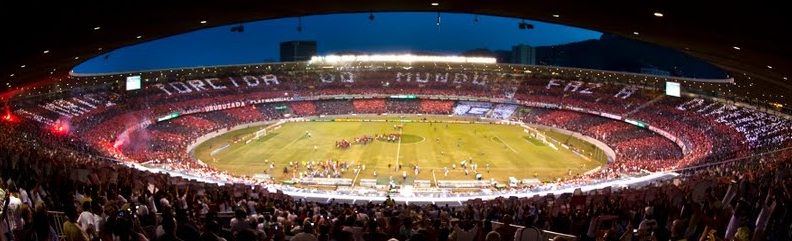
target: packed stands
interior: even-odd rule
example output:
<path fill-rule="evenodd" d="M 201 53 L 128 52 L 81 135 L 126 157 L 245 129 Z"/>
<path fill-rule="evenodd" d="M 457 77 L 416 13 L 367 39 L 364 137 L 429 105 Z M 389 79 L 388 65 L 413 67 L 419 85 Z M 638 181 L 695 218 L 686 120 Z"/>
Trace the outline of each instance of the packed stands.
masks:
<path fill-rule="evenodd" d="M 381 99 L 358 99 L 353 101 L 354 109 L 356 113 L 362 113 L 377 114 L 384 113 L 386 108 L 385 100 Z"/>
<path fill-rule="evenodd" d="M 420 110 L 421 105 L 420 100 L 403 100 L 389 99 L 386 101 L 388 113 L 412 114 L 416 114 L 421 113 Z"/>
<path fill-rule="evenodd" d="M 350 114 L 354 113 L 354 109 L 351 101 L 345 100 L 329 100 L 316 102 L 315 103 L 318 114 L 327 115 L 343 115 Z"/>
<path fill-rule="evenodd" d="M 453 111 L 454 101 L 433 100 L 420 100 L 420 112 L 424 113 L 433 114 L 449 114 Z"/>
<path fill-rule="evenodd" d="M 745 160 L 727 162 L 705 168 L 693 168 L 681 171 L 682 175 L 672 180 L 638 188 L 606 188 L 586 193 L 579 192 L 524 198 L 503 197 L 490 200 L 473 199 L 457 207 L 436 205 L 398 204 L 392 201 L 351 204 L 305 201 L 261 188 L 211 185 L 129 168 L 89 154 L 79 154 L 50 145 L 34 145 L 38 140 L 18 139 L 27 127 L 10 128 L 0 125 L 0 174 L 5 181 L 0 185 L 10 193 L 9 204 L 3 214 L 9 220 L 0 224 L 16 240 L 32 240 L 36 237 L 54 239 L 62 235 L 79 235 L 87 239 L 120 240 L 136 239 L 159 240 L 174 236 L 184 240 L 197 240 L 201 237 L 221 237 L 226 240 L 295 240 L 306 236 L 328 240 L 355 240 L 356 235 L 365 240 L 440 240 L 481 239 L 492 231 L 501 235 L 501 240 L 521 240 L 526 235 L 536 235 L 544 239 L 565 240 L 570 237 L 579 240 L 682 240 L 697 240 L 708 237 L 726 240 L 786 240 L 792 217 L 787 210 L 792 196 L 786 187 L 792 184 L 792 179 L 786 177 L 792 174 L 792 164 L 789 152 L 779 152 Z M 99 222 L 84 221 L 80 216 L 99 216 Z M 66 226 L 78 227 L 66 232 Z"/>
<path fill-rule="evenodd" d="M 12 101 L 11 106 L 23 123 L 0 125 L 0 187 L 10 191 L 7 222 L 0 222 L 0 230 L 20 241 L 62 234 L 63 223 L 47 219 L 62 214 L 46 210 L 63 211 L 88 237 L 122 241 L 133 235 L 159 241 L 177 225 L 175 236 L 188 241 L 201 234 L 210 240 L 287 240 L 296 235 L 314 235 L 323 240 L 483 240 L 490 230 L 502 234 L 502 240 L 514 240 L 512 234 L 535 228 L 568 234 L 582 240 L 789 240 L 790 204 L 790 145 L 792 122 L 785 116 L 741 104 L 698 96 L 666 97 L 651 89 L 599 80 L 565 79 L 501 72 L 430 67 L 396 70 L 380 66 L 362 71 L 336 71 L 286 70 L 275 74 L 256 71 L 191 76 L 191 81 L 181 77 L 156 82 L 135 96 L 102 91 L 92 93 L 66 92 Z M 373 200 L 390 194 L 385 192 L 361 194 L 356 191 L 300 189 L 253 178 L 233 176 L 214 169 L 189 156 L 185 149 L 199 136 L 247 123 L 292 117 L 361 113 L 448 114 L 511 120 L 569 130 L 598 139 L 617 151 L 616 160 L 591 173 L 533 186 L 488 191 L 501 197 L 488 200 L 475 199 L 484 191 L 432 194 L 412 198 L 470 198 L 452 205 L 404 203 L 400 195 L 383 203 L 360 200 L 352 204 L 329 201 L 315 202 L 287 196 L 284 192 L 312 195 L 366 195 Z M 620 186 L 531 197 L 507 198 L 532 192 L 555 191 L 605 183 L 610 180 L 637 179 L 658 172 L 673 172 L 681 175 L 668 180 L 624 188 Z M 310 178 L 338 177 L 345 164 L 310 163 Z M 76 219 L 79 213 L 102 217 L 95 226 Z M 500 228 L 495 220 L 529 227 L 525 229 Z M 53 126 L 70 127 L 71 134 L 55 134 L 50 131 Z M 415 99 L 391 99 L 393 95 Z"/>
<path fill-rule="evenodd" d="M 313 102 L 305 101 L 301 101 L 303 102 L 295 102 L 291 103 L 291 109 L 295 115 L 302 116 L 308 116 L 317 114 L 316 107 Z"/>
<path fill-rule="evenodd" d="M 618 158 L 616 163 L 611 163 L 607 165 L 625 173 L 635 173 L 644 170 L 657 171 L 671 168 L 683 156 L 679 147 L 668 139 L 659 136 L 645 129 L 641 129 L 621 121 L 570 111 L 561 110 L 545 111 L 536 111 L 532 109 L 522 117 L 523 122 L 537 124 L 575 131 L 602 141 L 615 150 Z"/>

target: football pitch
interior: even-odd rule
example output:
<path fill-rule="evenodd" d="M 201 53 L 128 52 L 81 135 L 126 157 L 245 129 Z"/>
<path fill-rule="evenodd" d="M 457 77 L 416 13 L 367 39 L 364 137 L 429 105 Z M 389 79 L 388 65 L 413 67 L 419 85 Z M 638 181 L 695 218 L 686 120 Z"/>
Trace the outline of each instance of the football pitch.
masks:
<path fill-rule="evenodd" d="M 553 181 L 558 178 L 585 172 L 604 164 L 599 158 L 584 158 L 564 148 L 555 149 L 533 138 L 518 125 L 454 123 L 395 122 L 331 121 L 287 122 L 256 141 L 245 143 L 260 126 L 232 131 L 204 142 L 193 150 L 193 155 L 209 165 L 232 174 L 251 176 L 258 174 L 267 174 L 279 181 L 294 178 L 296 173 L 291 166 L 288 172 L 283 171 L 291 162 L 303 169 L 304 163 L 331 160 L 348 163 L 351 167 L 341 175 L 355 180 L 388 177 L 401 177 L 405 171 L 410 178 L 420 180 L 474 180 L 475 174 L 471 171 L 466 175 L 461 165 L 462 160 L 470 160 L 477 165 L 483 179 L 493 179 L 506 184 L 510 176 L 518 179 L 537 178 L 543 181 Z M 353 144 L 345 149 L 336 148 L 336 142 L 343 140 L 352 142 L 359 137 L 401 133 L 402 139 L 391 142 L 376 139 L 367 144 Z M 554 138 L 563 139 L 565 135 L 558 133 L 546 133 Z M 359 166 L 362 170 L 357 176 L 351 168 Z M 229 146 L 211 156 L 210 152 L 227 145 Z M 416 164 L 420 171 L 416 177 L 414 170 Z M 369 119 L 385 119 L 389 117 L 374 117 Z M 453 120 L 447 117 L 436 120 Z M 576 139 L 566 136 L 566 141 Z M 443 173 L 446 167 L 449 173 Z M 402 169 L 396 170 L 400 164 Z"/>

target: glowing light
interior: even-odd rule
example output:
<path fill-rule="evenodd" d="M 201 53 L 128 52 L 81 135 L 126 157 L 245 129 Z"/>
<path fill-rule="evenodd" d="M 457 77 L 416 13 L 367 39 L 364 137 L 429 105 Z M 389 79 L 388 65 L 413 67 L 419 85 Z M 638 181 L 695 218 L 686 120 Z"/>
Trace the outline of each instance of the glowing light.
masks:
<path fill-rule="evenodd" d="M 659 12 L 655 12 L 654 15 L 656 17 L 662 17 L 665 15 L 663 13 Z"/>
<path fill-rule="evenodd" d="M 397 55 L 337 55 L 317 56 L 313 56 L 309 62 L 310 63 L 330 63 L 330 64 L 346 62 L 401 62 L 405 63 L 422 62 L 435 62 L 458 63 L 497 63 L 496 59 L 492 57 L 475 57 L 453 56 L 431 56 L 407 54 Z"/>
<path fill-rule="evenodd" d="M 205 24 L 208 22 L 205 20 L 200 21 L 201 24 Z"/>
<path fill-rule="evenodd" d="M 69 128 L 68 124 L 64 122 L 59 120 L 52 126 L 52 132 L 57 135 L 65 135 L 69 132 Z"/>
<path fill-rule="evenodd" d="M 433 2 L 432 1 L 431 6 L 439 6 L 439 2 Z"/>
<path fill-rule="evenodd" d="M 16 118 L 9 112 L 7 112 L 4 116 L 3 114 L 2 120 L 8 122 L 15 122 Z"/>

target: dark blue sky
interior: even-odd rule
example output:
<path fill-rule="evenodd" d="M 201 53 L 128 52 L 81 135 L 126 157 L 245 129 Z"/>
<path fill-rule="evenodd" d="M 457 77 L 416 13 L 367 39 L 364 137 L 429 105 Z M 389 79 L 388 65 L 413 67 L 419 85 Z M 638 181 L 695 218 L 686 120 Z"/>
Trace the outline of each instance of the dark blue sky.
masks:
<path fill-rule="evenodd" d="M 119 49 L 108 53 L 109 57 L 99 56 L 75 67 L 74 71 L 80 73 L 115 72 L 184 67 L 252 63 L 279 60 L 278 43 L 289 40 L 317 40 L 319 55 L 342 51 L 356 51 L 374 53 L 406 53 L 411 51 L 432 52 L 447 54 L 455 54 L 475 48 L 510 49 L 512 45 L 523 43 L 535 46 L 553 45 L 599 38 L 602 33 L 568 26 L 532 21 L 527 21 L 536 27 L 531 30 L 520 30 L 517 26 L 519 19 L 487 16 L 478 16 L 478 22 L 474 22 L 475 15 L 465 14 L 441 13 L 441 25 L 436 27 L 437 13 L 376 13 L 374 22 L 368 20 L 369 13 L 308 16 L 302 18 L 303 32 L 297 32 L 297 18 L 258 21 L 244 24 L 245 31 L 241 33 L 229 31 L 230 26 L 214 27 L 169 37 Z"/>

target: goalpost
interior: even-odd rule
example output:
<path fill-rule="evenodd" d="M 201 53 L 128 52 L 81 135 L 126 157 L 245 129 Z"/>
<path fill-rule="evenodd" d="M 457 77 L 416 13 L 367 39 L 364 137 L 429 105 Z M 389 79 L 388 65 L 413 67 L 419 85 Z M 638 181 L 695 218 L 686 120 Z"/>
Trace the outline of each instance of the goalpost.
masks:
<path fill-rule="evenodd" d="M 264 136 L 268 133 L 268 128 L 266 127 L 264 127 L 260 129 L 253 133 L 253 136 L 245 141 L 245 144 L 248 144 L 259 139 Z"/>
<path fill-rule="evenodd" d="M 253 141 L 259 140 L 260 138 L 265 136 L 272 130 L 278 129 L 284 123 L 282 120 L 271 125 L 263 127 L 253 133 L 253 136 L 245 141 L 245 144 L 249 144 Z"/>
<path fill-rule="evenodd" d="M 267 133 L 267 128 L 265 127 L 255 132 L 254 135 L 253 139 L 257 140 L 262 137 L 266 135 Z"/>
<path fill-rule="evenodd" d="M 525 129 L 528 134 L 533 138 L 542 142 L 546 144 L 548 143 L 547 141 L 547 137 L 543 134 L 537 130 L 533 129 Z"/>
<path fill-rule="evenodd" d="M 551 140 L 556 141 L 551 138 L 548 137 L 542 133 L 538 130 L 533 128 L 526 125 L 522 125 L 522 128 L 523 126 L 525 132 L 527 133 L 533 138 L 540 141 L 544 144 L 547 145 L 556 150 L 558 150 L 558 149 L 554 143 L 549 140 Z"/>

